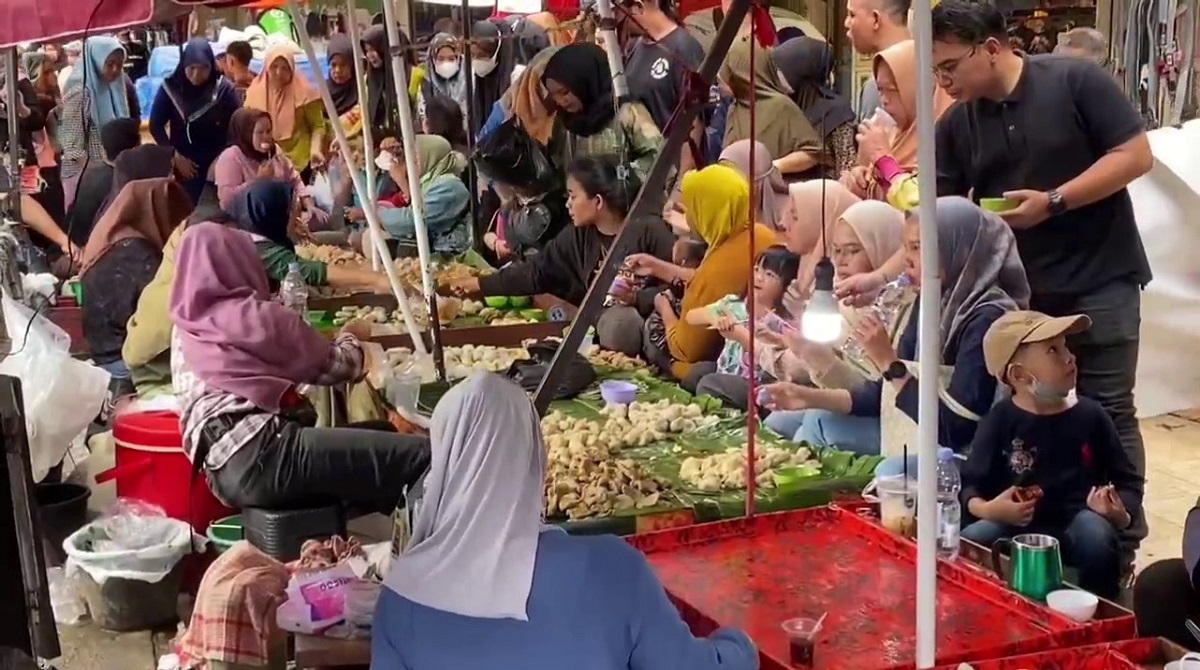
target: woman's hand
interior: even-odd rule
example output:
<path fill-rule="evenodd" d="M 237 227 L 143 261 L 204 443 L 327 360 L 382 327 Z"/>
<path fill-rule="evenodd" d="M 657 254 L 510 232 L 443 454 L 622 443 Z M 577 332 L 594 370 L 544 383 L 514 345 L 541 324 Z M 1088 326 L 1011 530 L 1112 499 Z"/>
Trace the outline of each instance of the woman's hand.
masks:
<path fill-rule="evenodd" d="M 344 325 L 340 331 L 341 334 L 348 334 L 353 336 L 360 341 L 368 340 L 372 334 L 372 324 L 366 320 L 360 319 L 353 319 Z"/>
<path fill-rule="evenodd" d="M 667 316 L 677 317 L 670 296 L 665 292 L 661 292 L 656 295 L 654 299 L 654 305 L 657 313 L 665 318 Z"/>
<path fill-rule="evenodd" d="M 835 296 L 849 306 L 864 307 L 870 303 L 875 293 L 887 283 L 883 275 L 878 271 L 857 274 L 840 280 L 835 281 Z"/>
<path fill-rule="evenodd" d="M 872 166 L 881 158 L 888 154 L 893 141 L 895 129 L 874 123 L 865 122 L 859 125 L 857 139 L 859 150 L 859 156 L 867 163 Z"/>
<path fill-rule="evenodd" d="M 662 261 L 653 255 L 645 253 L 636 253 L 627 256 L 624 262 L 624 267 L 631 272 L 641 277 L 652 276 L 662 279 L 658 274 Z"/>
<path fill-rule="evenodd" d="M 863 314 L 854 329 L 852 336 L 861 346 L 865 356 L 880 370 L 885 370 L 898 359 L 885 324 L 873 315 Z"/>
<path fill-rule="evenodd" d="M 73 244 L 68 238 L 59 244 L 59 246 L 63 254 L 70 259 L 73 265 L 78 268 L 81 263 L 82 257 L 82 249 Z"/>
<path fill-rule="evenodd" d="M 760 396 L 764 400 L 763 406 L 773 411 L 784 410 L 801 410 L 815 408 L 813 402 L 815 389 L 798 385 L 790 382 L 778 382 L 762 386 Z"/>
<path fill-rule="evenodd" d="M 357 207 L 348 207 L 345 211 L 345 218 L 356 223 L 360 223 L 366 220 L 364 209 Z"/>
<path fill-rule="evenodd" d="M 401 146 L 400 142 L 395 137 L 385 137 L 380 143 L 379 147 L 380 151 L 386 151 L 390 153 L 396 154 L 400 152 Z"/>
<path fill-rule="evenodd" d="M 468 297 L 476 295 L 480 293 L 480 288 L 479 279 L 474 277 L 464 277 L 450 282 L 445 288 L 454 295 L 460 297 Z"/>
<path fill-rule="evenodd" d="M 198 171 L 197 165 L 191 160 L 177 152 L 174 155 L 172 160 L 174 169 L 178 176 L 184 180 L 190 180 L 194 178 Z"/>
<path fill-rule="evenodd" d="M 268 160 L 261 163 L 256 173 L 257 178 L 269 180 L 277 178 L 277 172 L 273 161 Z"/>
<path fill-rule="evenodd" d="M 862 165 L 857 165 L 852 168 L 845 171 L 839 181 L 854 194 L 861 198 L 867 198 L 871 184 L 870 179 L 873 169 Z"/>
<path fill-rule="evenodd" d="M 735 329 L 739 324 L 733 317 L 726 313 L 723 313 L 715 320 L 714 327 L 721 335 L 727 339 L 731 337 Z"/>
<path fill-rule="evenodd" d="M 318 146 L 314 145 L 311 151 L 309 165 L 312 170 L 317 171 L 325 170 L 326 165 L 326 158 L 323 151 Z"/>

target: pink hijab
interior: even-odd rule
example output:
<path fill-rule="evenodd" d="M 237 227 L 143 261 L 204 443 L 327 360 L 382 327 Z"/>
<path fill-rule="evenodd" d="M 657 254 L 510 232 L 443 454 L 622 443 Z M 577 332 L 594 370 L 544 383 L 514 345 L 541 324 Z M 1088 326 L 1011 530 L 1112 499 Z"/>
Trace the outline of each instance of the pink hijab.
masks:
<path fill-rule="evenodd" d="M 188 368 L 204 383 L 247 400 L 266 411 L 279 412 L 282 398 L 297 384 L 314 382 L 328 360 L 332 343 L 313 330 L 302 317 L 272 299 L 266 275 L 251 238 L 246 233 L 214 223 L 200 223 L 191 227 L 183 236 L 177 252 L 175 277 L 170 294 L 170 314 Z"/>

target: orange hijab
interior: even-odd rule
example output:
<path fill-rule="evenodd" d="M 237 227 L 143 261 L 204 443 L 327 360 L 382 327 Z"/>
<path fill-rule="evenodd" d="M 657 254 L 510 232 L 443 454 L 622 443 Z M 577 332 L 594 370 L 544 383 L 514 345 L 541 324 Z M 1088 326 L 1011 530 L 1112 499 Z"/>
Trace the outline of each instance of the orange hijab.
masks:
<path fill-rule="evenodd" d="M 551 46 L 556 47 L 560 47 L 574 42 L 574 30 L 564 28 L 555 15 L 550 12 L 542 12 L 529 15 L 525 19 L 545 30 L 550 41 Z"/>
<path fill-rule="evenodd" d="M 887 64 L 897 84 L 900 100 L 910 120 L 908 127 L 898 128 L 889 153 L 906 172 L 915 173 L 917 168 L 917 157 L 918 139 L 916 123 L 917 113 L 917 67 L 915 45 L 912 40 L 905 40 L 882 51 L 874 57 L 873 73 L 876 75 L 882 62 Z M 955 102 L 941 87 L 935 87 L 934 105 L 935 121 Z"/>
<path fill-rule="evenodd" d="M 193 205 L 184 189 L 170 178 L 155 178 L 133 181 L 127 184 L 120 192 L 93 229 L 83 250 L 80 274 L 85 274 L 109 251 L 120 241 L 131 238 L 145 239 L 161 250 L 174 230 L 193 211 Z"/>
<path fill-rule="evenodd" d="M 244 106 L 266 112 L 271 116 L 273 136 L 279 143 L 292 138 L 295 132 L 297 112 L 312 102 L 320 100 L 319 93 L 297 70 L 294 59 L 295 48 L 285 44 L 270 47 L 263 61 L 263 68 L 247 89 Z M 281 88 L 276 86 L 270 79 L 270 65 L 280 59 L 284 59 L 291 69 L 293 74 L 291 82 Z"/>

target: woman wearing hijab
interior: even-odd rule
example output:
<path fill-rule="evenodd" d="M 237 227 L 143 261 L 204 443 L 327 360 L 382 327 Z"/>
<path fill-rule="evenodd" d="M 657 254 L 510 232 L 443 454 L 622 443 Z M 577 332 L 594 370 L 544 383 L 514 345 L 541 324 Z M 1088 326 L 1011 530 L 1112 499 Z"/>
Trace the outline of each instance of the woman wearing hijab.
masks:
<path fill-rule="evenodd" d="M 785 227 L 785 243 L 792 252 L 801 255 L 802 261 L 797 279 L 789 288 L 787 300 L 790 309 L 798 309 L 806 301 L 812 286 L 816 264 L 821 259 L 823 250 L 821 246 L 823 240 L 827 252 L 831 239 L 831 231 L 834 224 L 843 213 L 860 199 L 837 181 L 827 180 L 810 180 L 789 185 L 791 205 L 789 212 L 791 220 Z"/>
<path fill-rule="evenodd" d="M 66 206 L 71 207 L 79 178 L 87 165 L 103 162 L 106 156 L 100 137 L 100 130 L 111 121 L 121 118 L 138 118 L 132 113 L 125 84 L 126 78 L 123 71 L 125 52 L 119 41 L 113 37 L 97 36 L 86 39 L 83 55 L 75 65 L 64 87 L 64 98 L 59 113 L 59 140 L 62 150 L 62 177 Z"/>
<path fill-rule="evenodd" d="M 833 389 L 853 389 L 871 380 L 877 380 L 881 374 L 866 357 L 850 355 L 845 346 L 859 320 L 861 311 L 871 307 L 857 308 L 841 304 L 839 308 L 843 316 L 843 342 L 837 346 L 810 343 L 795 334 L 787 334 L 776 341 L 759 343 L 757 351 L 759 365 L 769 374 L 780 380 Z M 837 279 L 876 269 L 900 249 L 904 215 L 898 210 L 880 201 L 866 200 L 851 204 L 837 219 L 830 231 L 829 249 Z M 804 410 L 771 412 L 764 424 L 778 434 L 790 437 L 796 434 L 803 422 Z M 886 324 L 892 341 L 897 344 L 908 320 L 911 303 Z"/>
<path fill-rule="evenodd" d="M 856 137 L 857 116 L 847 100 L 838 94 L 830 85 L 832 73 L 836 65 L 832 49 L 823 41 L 808 37 L 799 37 L 784 42 L 771 51 L 771 59 L 791 93 L 791 98 L 800 108 L 812 127 L 823 140 L 823 154 L 832 158 L 832 165 L 822 166 L 821 174 L 813 176 L 836 178 L 857 163 Z"/>
<path fill-rule="evenodd" d="M 781 174 L 772 161 L 772 157 L 763 143 L 750 140 L 740 140 L 727 147 L 720 155 L 720 162 L 735 168 L 748 180 L 752 181 L 753 192 L 755 196 L 758 221 L 777 231 L 784 232 L 788 226 L 788 209 L 791 204 L 788 187 Z M 751 154 L 753 146 L 753 167 Z"/>
<path fill-rule="evenodd" d="M 619 538 L 611 536 L 574 537 L 544 523 L 546 454 L 537 413 L 520 387 L 497 375 L 479 372 L 452 388 L 436 406 L 431 422 L 432 461 L 407 545 L 394 560 L 386 578 L 373 624 L 372 661 L 378 668 L 488 668 L 492 670 L 546 670 L 562 668 L 566 659 L 586 657 L 585 667 L 644 669 L 749 670 L 758 667 L 758 654 L 749 638 L 739 631 L 721 628 L 705 639 L 693 636 L 643 555 Z"/>
<path fill-rule="evenodd" d="M 192 211 L 192 203 L 180 186 L 168 178 L 138 180 L 125 186 L 106 213 L 99 219 L 83 251 L 80 272 L 81 288 L 87 297 L 82 306 L 83 331 L 88 343 L 92 360 L 115 377 L 124 379 L 130 376 L 121 356 L 128 320 L 135 310 L 140 293 L 151 281 L 161 261 L 164 246 L 173 231 Z"/>
<path fill-rule="evenodd" d="M 802 111 L 789 96 L 769 53 L 747 36 L 737 38 L 726 59 L 721 75 L 735 98 L 726 117 L 725 147 L 744 139 L 753 139 L 761 142 L 775 159 L 775 165 L 786 178 L 800 176 L 820 164 L 822 141 Z M 752 113 L 756 116 L 755 137 L 751 137 L 750 121 Z M 751 105 L 752 85 L 755 93 L 753 111 Z"/>
<path fill-rule="evenodd" d="M 298 391 L 301 385 L 334 385 L 360 380 L 366 375 L 365 355 L 358 337 L 368 335 L 361 322 L 351 322 L 333 342 L 310 327 L 303 316 L 276 302 L 249 235 L 214 223 L 201 223 L 191 226 L 180 242 L 170 300 L 171 321 L 174 327 L 171 358 L 173 384 L 181 405 L 180 420 L 185 452 L 196 466 L 203 469 L 213 493 L 232 506 L 278 508 L 325 499 L 389 514 L 429 465 L 429 444 L 426 438 L 350 427 L 330 429 L 314 428 L 315 411 Z"/>
<path fill-rule="evenodd" d="M 362 34 L 362 44 L 367 64 L 367 79 L 368 101 L 364 113 L 370 120 L 376 143 L 388 137 L 400 138 L 400 120 L 392 68 L 392 61 L 386 27 L 382 25 L 374 25 Z M 414 101 L 424 76 L 423 70 L 419 73 L 411 66 L 407 53 L 403 61 L 408 70 L 409 92 L 410 99 Z M 406 32 L 398 29 L 401 48 L 407 49 L 411 44 Z"/>
<path fill-rule="evenodd" d="M 325 164 L 324 147 L 325 123 L 323 107 L 317 90 L 297 72 L 294 60 L 294 46 L 283 44 L 270 48 L 265 55 L 263 69 L 246 92 L 245 107 L 267 112 L 271 119 L 272 138 L 300 174 L 303 182 L 307 183 L 310 169 L 321 169 Z"/>
<path fill-rule="evenodd" d="M 268 278 L 275 284 L 281 283 L 286 276 L 292 263 L 298 264 L 306 284 L 310 286 L 329 286 L 336 289 L 364 289 L 381 292 L 390 292 L 390 287 L 386 275 L 365 270 L 331 265 L 322 262 L 300 259 L 295 252 L 294 233 L 296 200 L 292 184 L 286 181 L 271 179 L 257 179 L 231 197 L 226 210 L 237 226 L 251 235 Z"/>
<path fill-rule="evenodd" d="M 40 51 L 30 51 L 22 55 L 22 63 L 37 101 L 37 108 L 42 114 L 45 123 L 44 130 L 32 132 L 33 153 L 26 160 L 32 162 L 35 156 L 44 186 L 39 193 L 33 195 L 33 199 L 39 203 L 55 221 L 66 221 L 66 215 L 58 157 L 57 130 L 57 120 L 54 113 L 61 102 L 61 94 L 57 82 L 57 70 L 54 62 Z"/>
<path fill-rule="evenodd" d="M 873 315 L 860 313 L 853 335 L 874 369 L 883 371 L 883 378 L 852 389 L 816 389 L 785 382 L 767 386 L 771 410 L 805 410 L 794 439 L 819 447 L 833 446 L 860 454 L 880 453 L 882 415 L 895 409 L 911 423 L 916 421 L 920 382 L 939 384 L 938 444 L 961 452 L 969 446 L 981 417 L 987 413 L 996 398 L 996 379 L 986 371 L 982 341 L 989 327 L 1004 313 L 1027 307 L 1030 290 L 1011 229 L 997 215 L 984 211 L 963 197 L 942 197 L 937 202 L 938 247 L 942 280 L 939 365 L 949 368 L 948 379 L 918 380 L 905 362 L 917 361 L 918 303 L 914 305 L 898 344 L 894 345 L 887 327 Z M 921 274 L 919 224 L 914 214 L 904 223 L 902 239 L 908 277 L 919 290 Z"/>
<path fill-rule="evenodd" d="M 474 77 L 470 118 L 472 125 L 469 132 L 478 136 L 485 120 L 489 117 L 493 107 L 504 95 L 514 80 L 514 69 L 517 64 L 517 51 L 507 22 L 489 20 L 474 22 L 471 34 L 473 38 L 470 48 L 471 70 Z"/>
<path fill-rule="evenodd" d="M 628 258 L 626 264 L 639 275 L 651 276 L 668 285 L 682 283 L 685 287 L 680 312 L 676 313 L 668 295 L 663 293 L 655 298 L 655 309 L 662 319 L 666 334 L 666 351 L 647 345 L 646 357 L 683 383 L 685 388 L 695 388 L 699 378 L 691 374 L 694 363 L 716 360 L 724 341 L 720 333 L 706 326 L 689 323 L 681 317 L 694 310 L 713 304 L 728 295 L 741 295 L 745 290 L 757 258 L 750 257 L 752 243 L 758 255 L 777 242 L 775 231 L 765 225 L 750 220 L 750 189 L 748 181 L 732 166 L 717 164 L 698 171 L 690 171 L 683 176 L 682 200 L 691 230 L 708 245 L 708 251 L 699 267 L 692 271 L 641 254 Z M 695 373 L 711 371 L 701 366 Z"/>
<path fill-rule="evenodd" d="M 179 62 L 173 73 L 164 79 L 152 105 L 149 123 L 151 135 L 159 145 L 172 147 L 175 151 L 174 164 L 182 184 L 194 202 L 199 202 L 209 178 L 210 169 L 227 141 L 231 117 L 241 106 L 233 85 L 220 74 L 214 53 L 207 39 L 199 37 L 190 40 L 183 46 Z"/>
<path fill-rule="evenodd" d="M 138 180 L 174 178 L 174 150 L 169 147 L 154 145 L 140 145 L 123 153 L 113 162 L 113 171 L 112 186 L 107 196 L 99 208 L 98 219 L 103 217 L 127 184 Z"/>
<path fill-rule="evenodd" d="M 553 54 L 546 63 L 541 81 L 557 109 L 556 120 L 565 132 L 559 150 L 562 165 L 568 165 L 578 157 L 606 155 L 617 155 L 623 164 L 630 166 L 644 181 L 665 140 L 645 106 L 637 101 L 622 103 L 619 114 L 614 103 L 611 73 L 603 49 L 593 44 L 581 43 L 563 47 Z"/>
<path fill-rule="evenodd" d="M 439 33 L 431 39 L 426 56 L 426 62 L 428 73 L 420 90 L 417 107 L 419 117 L 424 122 L 427 118 L 427 102 L 438 96 L 443 96 L 452 100 L 459 106 L 465 120 L 468 108 L 468 101 L 466 95 L 466 75 L 461 66 L 463 57 L 458 39 L 452 35 L 445 33 Z"/>
<path fill-rule="evenodd" d="M 548 61 L 560 48 L 550 47 L 535 56 L 528 66 L 490 110 L 490 115 L 479 134 L 480 138 L 487 136 L 503 123 L 515 116 L 519 121 L 521 127 L 532 138 L 544 146 L 549 146 L 555 127 L 556 107 L 547 99 L 542 82 L 542 78 Z"/>
<path fill-rule="evenodd" d="M 86 244 L 95 222 L 110 199 L 114 178 L 114 162 L 125 152 L 141 145 L 140 122 L 131 118 L 121 118 L 109 122 L 100 131 L 105 157 L 103 161 L 90 164 L 79 179 L 76 197 L 67 215 L 67 233 L 74 244 L 80 249 Z"/>
<path fill-rule="evenodd" d="M 327 48 L 329 71 L 327 83 L 339 120 L 348 136 L 352 137 L 361 132 L 362 114 L 359 99 L 357 65 L 352 40 L 343 33 L 336 33 L 330 38 Z"/>
<path fill-rule="evenodd" d="M 916 207 L 916 184 L 918 143 L 917 118 L 917 62 L 914 41 L 905 40 L 877 54 L 874 60 L 874 76 L 880 90 L 880 106 L 893 120 L 895 125 L 885 122 L 866 122 L 860 134 L 858 152 L 863 161 L 842 176 L 842 181 L 862 197 L 886 201 L 903 210 Z M 954 102 L 941 87 L 935 87 L 934 115 L 939 118 Z"/>

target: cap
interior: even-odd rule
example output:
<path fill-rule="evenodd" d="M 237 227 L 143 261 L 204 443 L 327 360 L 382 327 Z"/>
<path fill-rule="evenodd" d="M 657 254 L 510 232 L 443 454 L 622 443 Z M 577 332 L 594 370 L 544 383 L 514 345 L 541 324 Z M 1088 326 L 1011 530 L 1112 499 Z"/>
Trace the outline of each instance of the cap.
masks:
<path fill-rule="evenodd" d="M 990 326 L 982 341 L 987 372 L 1004 382 L 1004 373 L 1019 347 L 1024 344 L 1047 341 L 1062 335 L 1072 335 L 1087 330 L 1091 324 L 1090 318 L 1083 314 L 1060 317 L 1051 317 L 1043 313 L 1032 311 L 1013 311 L 1005 314 Z"/>

